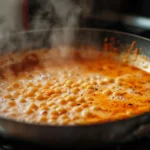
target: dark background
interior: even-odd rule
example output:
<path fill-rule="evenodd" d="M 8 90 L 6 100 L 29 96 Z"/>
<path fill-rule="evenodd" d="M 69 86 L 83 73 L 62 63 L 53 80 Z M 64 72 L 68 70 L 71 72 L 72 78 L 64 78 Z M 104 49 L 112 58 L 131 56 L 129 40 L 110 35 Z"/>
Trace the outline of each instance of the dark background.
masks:
<path fill-rule="evenodd" d="M 150 1 L 148 0 L 74 0 L 74 2 L 80 6 L 81 6 L 82 10 L 82 12 L 80 18 L 80 27 L 101 28 L 117 30 L 127 32 L 133 33 L 139 35 L 150 38 L 150 10 L 149 5 L 150 7 Z M 39 0 L 29 0 L 28 5 L 29 3 L 29 12 L 28 10 L 30 29 L 33 28 L 32 23 L 32 22 L 37 14 L 41 9 L 44 10 L 44 3 L 48 2 L 46 1 L 48 0 L 42 0 L 42 5 Z M 57 21 L 57 16 L 53 10 L 53 17 L 50 18 L 48 14 L 50 13 L 46 10 L 42 11 L 41 15 L 44 21 L 45 20 L 49 20 L 50 22 L 55 24 Z M 52 5 L 50 9 L 54 9 Z"/>

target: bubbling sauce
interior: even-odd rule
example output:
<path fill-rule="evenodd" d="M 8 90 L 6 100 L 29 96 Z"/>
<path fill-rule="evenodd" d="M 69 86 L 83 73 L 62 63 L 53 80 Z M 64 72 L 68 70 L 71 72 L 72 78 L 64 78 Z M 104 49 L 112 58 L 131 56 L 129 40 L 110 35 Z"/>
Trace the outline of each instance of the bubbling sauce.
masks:
<path fill-rule="evenodd" d="M 120 61 L 112 57 L 108 54 L 106 55 L 98 51 L 92 51 L 92 55 L 85 50 L 81 51 L 75 50 L 70 50 L 70 52 L 64 56 L 60 50 L 46 50 L 42 49 L 40 50 L 13 54 L 8 57 L 1 58 L 0 79 L 0 116 L 29 123 L 34 123 L 54 125 L 65 125 L 88 124 L 112 121 L 131 117 L 146 112 L 150 110 L 150 74 L 136 67 Z"/>

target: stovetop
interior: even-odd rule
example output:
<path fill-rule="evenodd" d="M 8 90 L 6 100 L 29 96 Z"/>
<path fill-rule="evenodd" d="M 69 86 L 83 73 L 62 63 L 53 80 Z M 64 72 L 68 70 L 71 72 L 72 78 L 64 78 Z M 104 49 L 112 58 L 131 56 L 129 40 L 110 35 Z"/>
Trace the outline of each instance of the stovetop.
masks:
<path fill-rule="evenodd" d="M 109 144 L 101 146 L 99 145 L 79 145 L 71 146 L 73 145 L 58 146 L 60 145 L 54 146 L 42 146 L 38 144 L 30 144 L 26 142 L 16 141 L 7 140 L 2 138 L 0 138 L 0 150 L 38 150 L 36 149 L 47 150 L 51 149 L 53 150 L 58 149 L 62 149 L 77 150 L 89 150 L 98 149 L 103 150 L 107 149 L 116 150 L 134 150 L 132 149 L 139 150 L 149 150 L 150 148 L 150 139 L 140 139 L 140 140 L 128 143 L 120 144 L 113 144 L 109 145 Z"/>

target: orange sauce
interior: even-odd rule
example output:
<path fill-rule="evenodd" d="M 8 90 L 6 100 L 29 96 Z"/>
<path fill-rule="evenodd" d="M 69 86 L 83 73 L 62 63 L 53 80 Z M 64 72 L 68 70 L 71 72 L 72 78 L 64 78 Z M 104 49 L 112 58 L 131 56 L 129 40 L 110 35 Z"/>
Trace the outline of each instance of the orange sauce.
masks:
<path fill-rule="evenodd" d="M 115 59 L 98 51 L 93 51 L 93 55 L 91 58 L 91 52 L 87 53 L 85 50 L 81 51 L 71 50 L 65 56 L 58 50 L 40 50 L 17 54 L 12 54 L 13 63 L 5 62 L 0 69 L 0 116 L 30 123 L 39 123 L 59 125 L 68 125 L 83 124 L 98 123 L 121 119 L 128 118 L 145 112 L 150 110 L 150 75 L 149 73 L 128 64 Z"/>

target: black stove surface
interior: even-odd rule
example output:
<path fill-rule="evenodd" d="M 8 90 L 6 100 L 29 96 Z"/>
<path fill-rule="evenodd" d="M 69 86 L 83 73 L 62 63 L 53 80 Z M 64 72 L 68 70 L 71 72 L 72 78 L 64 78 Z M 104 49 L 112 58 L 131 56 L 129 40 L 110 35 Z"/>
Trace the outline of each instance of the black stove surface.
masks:
<path fill-rule="evenodd" d="M 36 144 L 30 144 L 26 142 L 6 140 L 6 139 L 1 138 L 0 141 L 0 150 L 35 150 L 39 149 L 44 150 L 54 149 L 52 150 L 59 149 L 63 149 L 61 148 L 72 150 L 87 150 L 98 149 L 103 150 L 107 149 L 116 150 L 134 150 L 132 149 L 139 150 L 150 150 L 150 139 L 141 139 L 137 141 L 135 141 L 131 143 L 117 144 L 101 146 L 99 145 L 94 145 L 90 146 L 84 145 L 66 146 L 62 147 L 56 146 L 43 146 Z"/>

